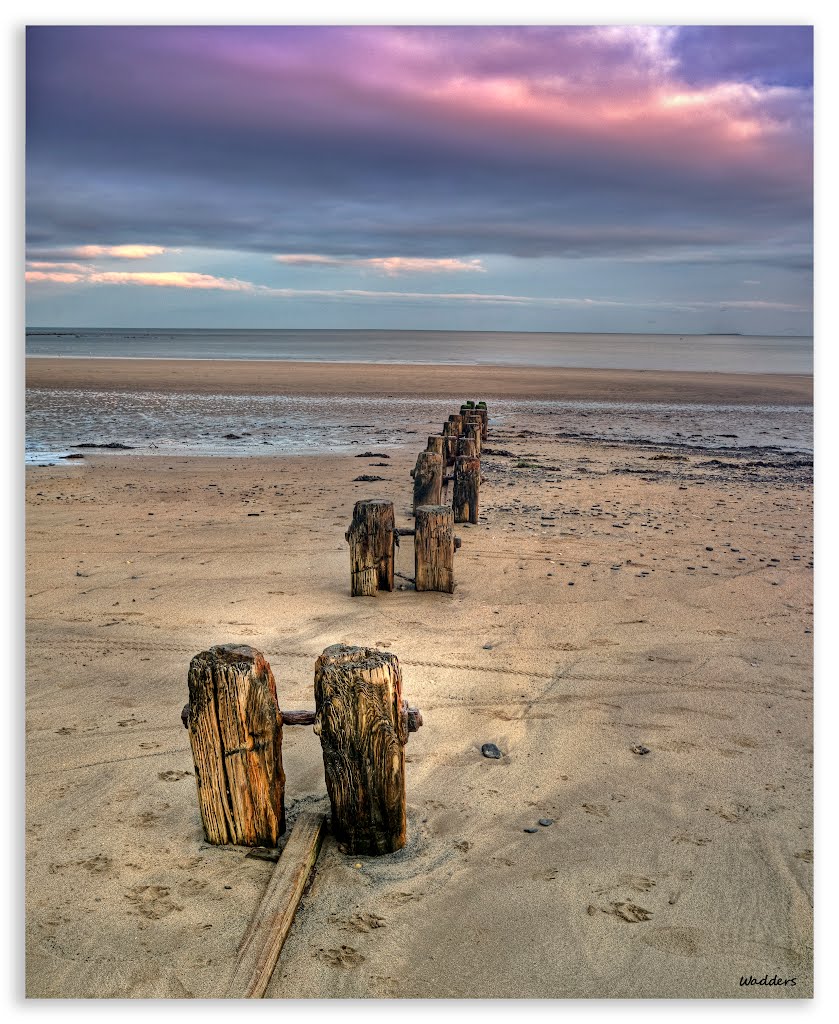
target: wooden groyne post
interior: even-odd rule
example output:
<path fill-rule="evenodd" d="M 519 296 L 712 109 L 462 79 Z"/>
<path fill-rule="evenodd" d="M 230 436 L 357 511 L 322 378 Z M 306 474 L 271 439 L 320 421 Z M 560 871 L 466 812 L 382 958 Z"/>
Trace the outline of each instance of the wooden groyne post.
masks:
<path fill-rule="evenodd" d="M 333 835 L 348 853 L 375 855 L 390 853 L 402 848 L 406 840 L 405 747 L 409 734 L 407 704 L 402 699 L 402 677 L 398 659 L 394 654 L 380 650 L 338 644 L 326 648 L 315 664 L 316 732 L 320 737 L 323 752 L 327 791 L 331 802 Z"/>
<path fill-rule="evenodd" d="M 429 435 L 427 442 L 427 450 L 435 452 L 441 456 L 441 459 L 444 455 L 445 440 L 442 434 L 438 434 L 436 435 Z"/>
<path fill-rule="evenodd" d="M 381 499 L 359 500 L 354 506 L 352 523 L 344 535 L 350 546 L 351 580 L 351 596 L 374 596 L 378 590 L 394 591 L 394 546 L 399 543 L 395 525 L 393 502 Z"/>
<path fill-rule="evenodd" d="M 417 591 L 438 591 L 453 594 L 454 586 L 454 574 L 453 570 L 454 554 L 460 540 L 454 536 L 454 519 L 451 507 L 437 504 L 417 508 L 414 545 L 415 559 L 415 587 Z"/>
<path fill-rule="evenodd" d="M 453 503 L 454 522 L 461 523 L 468 522 L 474 524 L 478 523 L 480 480 L 481 469 L 480 459 L 476 457 L 462 456 L 455 459 Z"/>
<path fill-rule="evenodd" d="M 282 715 L 278 706 L 275 681 L 269 665 L 261 653 L 251 647 L 227 644 L 213 647 L 193 657 L 188 672 L 189 704 L 188 729 L 194 764 L 200 812 L 208 843 L 274 847 L 285 830 L 284 792 L 285 780 L 282 762 Z"/>
<path fill-rule="evenodd" d="M 414 480 L 413 495 L 413 510 L 415 516 L 418 505 L 440 504 L 442 495 L 443 473 L 443 457 L 435 452 L 425 450 L 418 455 L 416 466 L 411 472 Z"/>

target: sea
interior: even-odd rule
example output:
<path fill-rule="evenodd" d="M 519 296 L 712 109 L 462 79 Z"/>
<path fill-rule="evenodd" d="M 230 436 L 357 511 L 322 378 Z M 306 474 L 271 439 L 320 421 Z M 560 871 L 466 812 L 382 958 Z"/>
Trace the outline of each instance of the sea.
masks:
<path fill-rule="evenodd" d="M 365 363 L 434 364 L 703 371 L 813 375 L 813 337 L 723 335 L 587 334 L 511 332 L 315 330 L 135 330 L 31 328 L 26 333 L 26 357 L 275 360 Z M 26 391 L 26 463 L 73 466 L 65 457 L 78 445 L 122 445 L 118 454 L 240 456 L 358 452 L 363 445 L 385 450 L 417 442 L 414 436 L 437 432 L 452 409 L 451 399 L 344 396 L 236 395 L 37 388 Z M 757 453 L 813 454 L 812 406 L 742 405 L 494 399 L 491 411 L 494 424 L 502 429 L 530 422 L 541 430 L 563 436 L 631 445 L 646 444 L 721 452 L 744 449 Z"/>

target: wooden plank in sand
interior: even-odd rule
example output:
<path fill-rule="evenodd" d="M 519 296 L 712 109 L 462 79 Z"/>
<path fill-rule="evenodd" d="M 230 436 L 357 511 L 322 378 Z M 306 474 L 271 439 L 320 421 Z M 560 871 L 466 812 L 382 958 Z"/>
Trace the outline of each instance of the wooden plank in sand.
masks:
<path fill-rule="evenodd" d="M 331 805 L 331 830 L 342 849 L 354 854 L 381 855 L 403 848 L 406 838 L 405 746 L 409 733 L 407 704 L 402 701 L 402 676 L 397 656 L 387 651 L 337 644 L 328 647 L 316 661 L 314 687 L 317 715 L 314 730 L 320 737 L 323 753 L 326 783 Z"/>
<path fill-rule="evenodd" d="M 296 822 L 269 882 L 262 900 L 239 946 L 237 962 L 232 979 L 225 994 L 229 998 L 263 998 L 283 946 L 291 927 L 295 913 L 311 875 L 322 844 L 325 827 L 325 815 L 321 813 L 302 812 Z"/>
<path fill-rule="evenodd" d="M 285 779 L 282 762 L 282 716 L 278 706 L 275 681 L 270 666 L 261 653 L 248 645 L 218 645 L 193 657 L 188 674 L 189 702 L 186 720 L 192 750 L 200 811 L 207 841 L 213 844 L 232 844 L 273 847 L 285 829 L 284 798 Z"/>

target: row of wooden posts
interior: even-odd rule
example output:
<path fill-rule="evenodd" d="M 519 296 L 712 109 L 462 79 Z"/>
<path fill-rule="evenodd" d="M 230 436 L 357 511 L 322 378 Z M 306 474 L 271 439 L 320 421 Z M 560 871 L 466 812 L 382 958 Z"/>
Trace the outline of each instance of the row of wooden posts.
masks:
<path fill-rule="evenodd" d="M 190 738 L 201 819 L 208 843 L 275 847 L 286 828 L 282 747 L 283 727 L 311 724 L 321 743 L 327 791 L 331 807 L 331 831 L 342 850 L 353 855 L 382 855 L 400 850 L 406 843 L 405 747 L 410 733 L 422 727 L 422 714 L 402 698 L 402 677 L 397 655 L 381 650 L 337 644 L 325 649 L 314 665 L 314 710 L 280 711 L 273 671 L 262 653 L 247 645 L 215 645 L 192 658 L 188 675 L 189 700 L 181 716 Z M 480 481 L 480 451 L 488 426 L 486 404 L 469 402 L 443 425 L 442 434 L 431 436 L 413 471 L 415 529 L 396 529 L 392 501 L 357 501 L 346 539 L 350 542 L 353 596 L 394 588 L 394 550 L 400 535 L 415 535 L 416 590 L 453 591 L 453 555 L 460 542 L 453 532 L 454 522 L 477 522 Z M 326 822 L 322 812 L 300 812 L 260 904 L 241 940 L 227 996 L 258 998 L 264 994 L 320 850 Z M 441 504 L 449 482 L 454 482 L 453 505 Z"/>
<path fill-rule="evenodd" d="M 454 553 L 461 545 L 454 533 L 455 523 L 478 523 L 481 476 L 481 451 L 488 434 L 488 411 L 485 402 L 469 402 L 462 406 L 459 413 L 450 415 L 439 434 L 428 436 L 427 449 L 420 453 L 412 471 L 414 528 L 396 527 L 393 501 L 369 498 L 355 503 L 352 522 L 345 535 L 350 546 L 351 596 L 374 596 L 378 590 L 394 591 L 395 552 L 400 536 L 414 535 L 415 587 L 416 591 L 437 591 L 452 593 L 454 588 Z M 452 504 L 443 504 L 449 483 L 453 483 Z"/>

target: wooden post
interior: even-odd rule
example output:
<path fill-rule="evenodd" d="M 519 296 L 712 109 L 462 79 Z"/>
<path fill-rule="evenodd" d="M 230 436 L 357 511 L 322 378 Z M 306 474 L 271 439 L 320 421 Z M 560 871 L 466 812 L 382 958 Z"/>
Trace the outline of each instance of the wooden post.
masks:
<path fill-rule="evenodd" d="M 453 502 L 454 522 L 458 523 L 467 522 L 475 524 L 478 522 L 480 478 L 480 459 L 464 456 L 455 459 Z"/>
<path fill-rule="evenodd" d="M 454 426 L 454 433 L 458 436 L 462 433 L 463 427 L 463 418 L 461 414 L 450 414 L 449 421 Z"/>
<path fill-rule="evenodd" d="M 477 457 L 476 445 L 473 437 L 468 437 L 464 436 L 459 438 L 457 444 L 457 456 L 460 457 L 464 456 L 473 457 Z"/>
<path fill-rule="evenodd" d="M 325 826 L 325 814 L 304 811 L 296 821 L 272 875 L 262 900 L 244 935 L 239 947 L 236 965 L 225 995 L 229 998 L 261 998 L 265 993 L 284 943 L 289 933 L 295 913 L 311 875 L 321 847 Z"/>
<path fill-rule="evenodd" d="M 475 410 L 480 414 L 482 422 L 482 440 L 486 440 L 488 437 L 488 411 L 485 402 L 479 402 Z"/>
<path fill-rule="evenodd" d="M 399 542 L 396 534 L 393 503 L 384 499 L 358 500 L 354 506 L 352 523 L 344 535 L 350 545 L 351 575 L 351 596 L 374 596 L 377 590 L 394 591 L 394 545 Z"/>
<path fill-rule="evenodd" d="M 450 507 L 437 504 L 416 508 L 415 561 L 415 586 L 417 591 L 439 591 L 452 594 L 454 588 L 453 563 L 455 546 L 453 513 Z"/>
<path fill-rule="evenodd" d="M 200 811 L 207 841 L 213 844 L 232 844 L 273 847 L 285 829 L 284 794 L 285 780 L 282 763 L 282 716 L 278 706 L 275 681 L 270 666 L 260 652 L 248 646 L 220 645 L 194 656 L 188 672 L 189 702 L 188 728 L 194 764 Z"/>
<path fill-rule="evenodd" d="M 413 506 L 415 516 L 417 505 L 440 504 L 441 500 L 443 469 L 442 457 L 434 452 L 424 451 L 419 454 L 414 471 Z"/>
<path fill-rule="evenodd" d="M 476 455 L 480 457 L 482 446 L 482 429 L 480 416 L 471 413 L 466 419 L 464 429 L 464 436 L 472 438 L 475 442 L 476 450 Z"/>
<path fill-rule="evenodd" d="M 435 452 L 441 456 L 441 459 L 444 455 L 444 438 L 442 434 L 428 436 L 427 450 Z"/>
<path fill-rule="evenodd" d="M 333 834 L 349 853 L 375 855 L 390 853 L 403 847 L 406 840 L 406 813 L 404 747 L 408 738 L 407 704 L 403 706 L 401 691 L 401 672 L 396 655 L 384 651 L 337 644 L 327 648 L 316 661 L 314 690 L 317 712 L 314 730 L 320 737 L 323 753 L 327 790 L 331 801 Z"/>
<path fill-rule="evenodd" d="M 448 421 L 443 426 L 443 430 L 445 457 L 447 466 L 455 457 L 457 439 L 459 435 L 458 430 L 452 422 Z"/>

